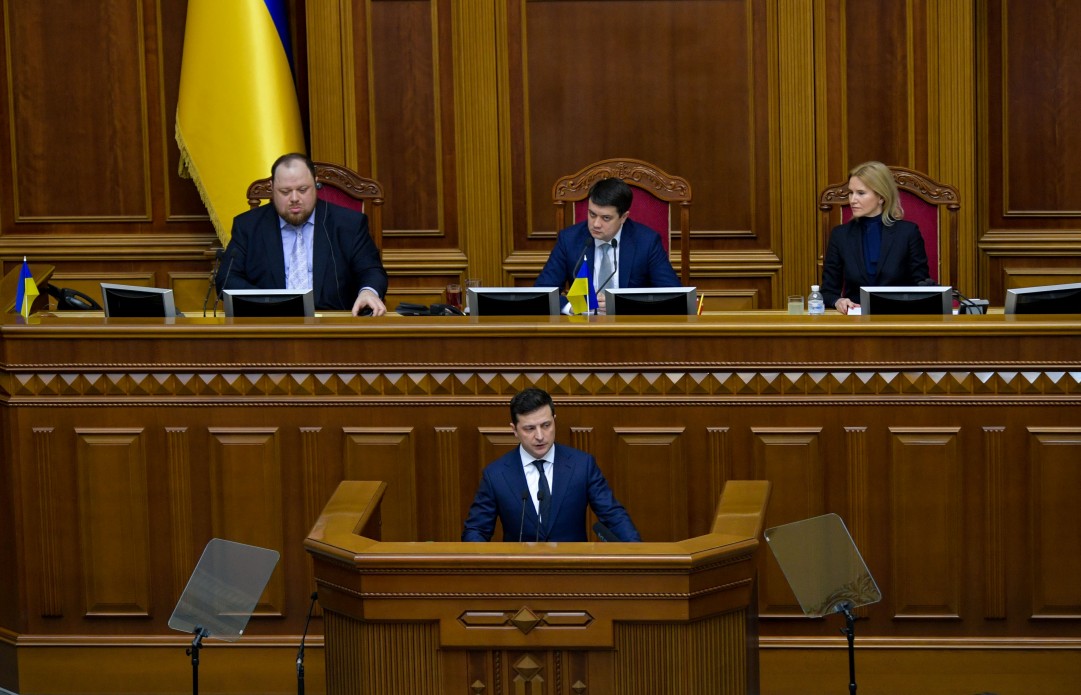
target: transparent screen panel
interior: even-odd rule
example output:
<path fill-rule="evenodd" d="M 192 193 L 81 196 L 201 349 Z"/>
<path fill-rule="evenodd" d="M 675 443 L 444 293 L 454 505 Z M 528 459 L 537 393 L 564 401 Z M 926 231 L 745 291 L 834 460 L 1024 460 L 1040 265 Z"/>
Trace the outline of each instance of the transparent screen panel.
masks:
<path fill-rule="evenodd" d="M 841 518 L 834 513 L 767 529 L 764 535 L 805 614 L 812 617 L 818 617 L 840 611 L 845 604 L 852 608 L 879 602 L 882 595 L 861 556 Z"/>
<path fill-rule="evenodd" d="M 236 641 L 241 637 L 251 615 L 279 559 L 279 552 L 220 539 L 213 539 L 207 545 L 168 623 L 171 628 L 184 632 L 194 633 L 197 627 L 203 628 L 209 637 L 227 641 Z"/>

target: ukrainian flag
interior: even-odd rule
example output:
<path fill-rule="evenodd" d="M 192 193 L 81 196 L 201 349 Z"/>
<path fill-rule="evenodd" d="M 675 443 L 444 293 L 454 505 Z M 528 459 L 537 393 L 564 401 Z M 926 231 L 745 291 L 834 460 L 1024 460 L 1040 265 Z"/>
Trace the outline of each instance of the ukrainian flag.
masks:
<path fill-rule="evenodd" d="M 269 167 L 280 154 L 306 151 L 290 60 L 284 0 L 189 0 L 188 4 L 176 122 L 176 139 L 181 153 L 180 174 L 193 178 L 223 245 L 229 241 L 232 217 L 248 209 L 245 193 L 251 181 L 269 176 Z"/>
<path fill-rule="evenodd" d="M 595 311 L 599 305 L 587 261 L 583 258 L 576 277 L 567 293 L 567 297 L 575 314 L 584 314 L 590 311 Z"/>
<path fill-rule="evenodd" d="M 17 284 L 16 301 L 15 307 L 17 312 L 21 314 L 25 319 L 29 317 L 34 300 L 39 296 L 39 291 L 28 265 L 26 258 L 24 257 L 19 279 Z"/>

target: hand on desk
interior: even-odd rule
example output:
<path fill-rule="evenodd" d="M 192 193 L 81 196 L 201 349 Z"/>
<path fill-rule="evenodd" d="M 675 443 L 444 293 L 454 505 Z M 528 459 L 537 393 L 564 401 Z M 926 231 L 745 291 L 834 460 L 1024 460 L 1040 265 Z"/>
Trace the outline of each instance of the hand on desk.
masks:
<path fill-rule="evenodd" d="M 847 315 L 852 308 L 860 308 L 860 306 L 847 298 L 841 297 L 835 304 L 835 308 L 842 314 Z"/>
<path fill-rule="evenodd" d="M 359 317 L 362 313 L 374 316 L 382 316 L 386 314 L 386 308 L 384 304 L 376 293 L 369 289 L 364 289 L 359 294 L 352 308 L 352 314 Z"/>

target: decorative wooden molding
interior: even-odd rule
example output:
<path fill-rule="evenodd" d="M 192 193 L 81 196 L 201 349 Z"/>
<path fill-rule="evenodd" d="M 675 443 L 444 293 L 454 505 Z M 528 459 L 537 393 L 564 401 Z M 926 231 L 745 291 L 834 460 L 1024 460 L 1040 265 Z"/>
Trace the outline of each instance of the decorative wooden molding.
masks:
<path fill-rule="evenodd" d="M 192 503 L 190 457 L 190 439 L 187 427 L 165 427 L 166 461 L 169 483 L 169 504 L 172 533 L 172 589 L 171 600 L 174 604 L 181 595 L 187 583 L 197 558 L 194 544 L 192 526 Z"/>
<path fill-rule="evenodd" d="M 58 517 L 55 508 L 58 502 L 55 493 L 53 482 L 52 442 L 55 433 L 53 427 L 36 427 L 32 429 L 34 445 L 34 458 L 37 477 L 39 508 L 40 545 L 39 550 L 42 569 L 41 592 L 39 611 L 42 617 L 62 617 L 64 613 L 63 593 L 62 589 L 66 578 L 63 573 L 60 559 L 59 534 L 54 522 Z"/>
<path fill-rule="evenodd" d="M 460 447 L 460 435 L 457 427 L 435 427 L 437 447 L 436 454 L 437 473 L 442 484 L 438 486 L 440 494 L 438 515 L 439 525 L 442 529 L 440 540 L 457 540 L 460 536 L 463 516 L 457 484 L 462 475 L 459 457 Z"/>
<path fill-rule="evenodd" d="M 988 619 L 1003 619 L 1007 618 L 1006 579 L 1006 524 L 1009 516 L 1006 507 L 1006 477 L 1004 427 L 984 427 L 982 431 L 985 463 L 984 516 L 984 617 Z"/>

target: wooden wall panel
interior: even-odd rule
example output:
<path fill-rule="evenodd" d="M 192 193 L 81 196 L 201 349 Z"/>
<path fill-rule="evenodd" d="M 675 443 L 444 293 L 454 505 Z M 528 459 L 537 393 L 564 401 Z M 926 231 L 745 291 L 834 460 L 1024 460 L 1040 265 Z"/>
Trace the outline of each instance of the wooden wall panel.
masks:
<path fill-rule="evenodd" d="M 150 609 L 149 522 L 145 436 L 141 429 L 78 429 L 76 435 L 79 525 L 86 615 L 99 617 L 113 615 L 148 617 Z"/>
<path fill-rule="evenodd" d="M 889 592 L 895 616 L 899 618 L 956 618 L 960 616 L 961 598 L 962 518 L 963 504 L 960 463 L 957 453 L 959 428 L 911 428 L 891 427 L 890 489 L 893 544 L 893 575 Z"/>
<path fill-rule="evenodd" d="M 146 48 L 141 3 L 63 5 L 19 2 L 7 4 L 10 94 L 13 117 L 11 174 L 15 190 L 15 220 L 149 220 L 150 214 L 145 61 Z"/>
<path fill-rule="evenodd" d="M 279 429 L 271 427 L 241 427 L 235 428 L 213 427 L 208 430 L 211 438 L 209 483 L 212 536 L 281 552 L 285 549 Z M 278 563 L 254 612 L 259 615 L 281 615 L 285 607 L 284 563 Z"/>
<path fill-rule="evenodd" d="M 682 448 L 684 428 L 616 428 L 613 433 L 616 443 L 612 464 L 602 467 L 610 471 L 609 482 L 618 499 L 630 511 L 640 532 L 645 528 L 651 531 L 643 535 L 643 540 L 658 541 L 674 541 L 688 536 L 688 510 L 684 502 L 688 481 L 685 458 Z"/>
<path fill-rule="evenodd" d="M 821 431 L 816 428 L 775 428 L 751 427 L 754 468 L 752 478 L 772 481 L 770 509 L 767 514 L 767 526 L 771 527 L 825 514 L 824 481 L 825 470 L 821 450 Z M 759 561 L 765 565 L 760 575 L 760 613 L 765 617 L 802 616 L 802 612 L 775 558 L 769 554 L 763 554 Z"/>
<path fill-rule="evenodd" d="M 1078 578 L 1081 574 L 1081 534 L 1076 533 L 1081 526 L 1081 428 L 1047 428 L 1029 427 L 1032 495 L 1029 515 L 1032 520 L 1032 562 L 1030 570 L 1033 584 L 1032 615 L 1038 618 L 1081 618 L 1081 595 L 1078 591 Z"/>
<path fill-rule="evenodd" d="M 342 456 L 345 480 L 380 480 L 389 483 L 383 499 L 390 503 L 382 512 L 382 541 L 416 539 L 417 527 L 417 459 L 415 436 L 412 428 L 348 428 L 343 429 L 343 447 Z"/>

